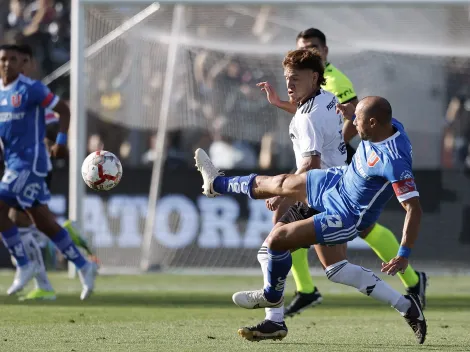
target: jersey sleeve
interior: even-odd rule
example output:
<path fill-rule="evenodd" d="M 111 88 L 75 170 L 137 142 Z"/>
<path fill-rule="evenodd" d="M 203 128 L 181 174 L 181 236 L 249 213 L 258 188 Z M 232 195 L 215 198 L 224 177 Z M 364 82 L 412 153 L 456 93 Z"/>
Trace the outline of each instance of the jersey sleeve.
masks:
<path fill-rule="evenodd" d="M 393 188 L 396 196 L 399 201 L 402 202 L 414 197 L 418 197 L 419 195 L 412 171 L 411 162 L 411 155 L 409 159 L 400 158 L 392 159 L 385 163 L 384 168 L 384 176 L 387 180 L 391 182 Z"/>
<path fill-rule="evenodd" d="M 299 119 L 297 127 L 299 140 L 299 144 L 302 157 L 307 157 L 316 155 L 321 156 L 323 147 L 324 136 L 321 121 L 314 121 L 313 113 L 303 115 L 301 119 Z"/>
<path fill-rule="evenodd" d="M 30 87 L 30 91 L 29 92 L 30 96 L 29 98 L 32 103 L 39 105 L 43 108 L 48 109 L 52 109 L 56 106 L 59 101 L 59 97 L 50 91 L 49 88 L 39 81 L 35 81 Z"/>
<path fill-rule="evenodd" d="M 345 103 L 357 97 L 357 95 L 354 89 L 354 87 L 351 81 L 345 76 L 338 79 L 338 85 L 336 88 L 336 92 L 334 93 L 337 97 L 339 102 L 341 103 Z"/>

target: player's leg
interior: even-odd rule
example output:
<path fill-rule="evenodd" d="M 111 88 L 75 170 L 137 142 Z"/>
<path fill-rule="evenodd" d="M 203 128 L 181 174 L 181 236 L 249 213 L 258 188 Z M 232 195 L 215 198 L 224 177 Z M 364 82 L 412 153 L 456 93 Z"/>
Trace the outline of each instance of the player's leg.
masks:
<path fill-rule="evenodd" d="M 426 335 L 427 326 L 418 297 L 414 295 L 404 296 L 378 277 L 372 271 L 357 265 L 348 262 L 344 243 L 338 248 L 329 245 L 335 245 L 342 241 L 351 240 L 355 237 L 354 233 L 344 231 L 353 223 L 348 223 L 344 217 L 342 218 L 343 228 L 327 227 L 321 225 L 326 223 L 324 220 L 332 214 L 326 212 L 314 216 L 315 229 L 322 234 L 316 237 L 322 238 L 322 245 L 315 247 L 319 258 L 325 268 L 325 272 L 329 280 L 356 288 L 360 292 L 390 305 L 398 311 L 405 319 L 413 330 L 419 343 L 423 343 Z"/>
<path fill-rule="evenodd" d="M 35 285 L 35 289 L 30 292 L 25 296 L 20 298 L 20 300 L 55 300 L 56 296 L 51 283 L 49 280 L 43 260 L 41 249 L 34 235 L 34 231 L 38 231 L 32 227 L 29 231 L 21 234 L 21 238 L 31 261 L 35 262 L 38 268 L 38 271 L 34 279 Z"/>
<path fill-rule="evenodd" d="M 387 262 L 394 258 L 399 249 L 399 243 L 396 237 L 390 230 L 379 224 L 375 224 L 365 231 L 363 231 L 360 235 L 373 250 L 382 261 Z M 427 275 L 423 272 L 418 272 L 413 269 L 410 264 L 402 275 L 400 272 L 398 275 L 410 295 L 412 292 L 420 297 L 423 308 L 424 310 L 426 303 L 426 297 Z"/>
<path fill-rule="evenodd" d="M 17 265 L 17 269 L 13 283 L 7 291 L 7 294 L 10 295 L 22 290 L 27 283 L 34 277 L 36 270 L 34 263 L 30 261 L 27 254 L 16 226 L 9 218 L 9 211 L 10 207 L 18 205 L 14 194 L 8 190 L 14 187 L 16 180 L 9 180 L 7 172 L 6 172 L 1 183 L 3 187 L 0 187 L 0 230 L 5 247 L 9 250 L 10 254 L 14 257 Z M 7 178 L 8 183 L 3 182 Z"/>
<path fill-rule="evenodd" d="M 257 341 L 267 339 L 271 339 L 275 340 L 282 339 L 287 335 L 287 328 L 284 322 L 283 305 L 284 299 L 283 294 L 286 277 L 292 265 L 290 250 L 283 249 L 287 247 L 298 248 L 304 246 L 308 246 L 315 241 L 315 235 L 311 218 L 287 224 L 279 223 L 275 226 L 265 241 L 265 246 L 261 247 L 258 257 L 263 270 L 264 282 L 264 289 L 253 291 L 244 291 L 235 293 L 232 298 L 235 304 L 247 309 L 266 308 L 266 319 L 260 323 L 254 326 L 242 328 L 238 330 L 239 335 L 248 340 L 253 341 Z"/>
<path fill-rule="evenodd" d="M 34 279 L 35 285 L 35 289 L 27 294 L 22 300 L 27 299 L 38 299 L 53 300 L 56 298 L 55 293 L 49 280 L 43 260 L 42 252 L 38 243 L 34 236 L 34 232 L 37 231 L 32 221 L 25 211 L 19 207 L 10 208 L 9 217 L 15 224 L 18 228 L 25 250 L 30 260 L 36 265 L 37 271 Z"/>
<path fill-rule="evenodd" d="M 308 262 L 308 248 L 300 248 L 297 250 L 292 252 L 292 266 L 291 271 L 293 275 L 296 286 L 296 291 L 294 297 L 290 303 L 285 309 L 284 314 L 286 316 L 294 316 L 295 314 L 299 314 L 304 310 L 310 307 L 313 307 L 321 303 L 323 299 L 317 287 L 314 285 Z M 312 217 L 317 212 L 301 203 L 296 203 L 279 221 L 285 224 Z"/>
<path fill-rule="evenodd" d="M 97 273 L 97 267 L 95 263 L 91 263 L 86 260 L 75 245 L 67 231 L 56 222 L 54 217 L 47 205 L 41 204 L 27 209 L 27 211 L 32 217 L 35 222 L 38 229 L 52 240 L 59 250 L 62 252 L 66 259 L 74 263 L 78 270 L 79 277 L 83 287 L 81 295 L 82 300 L 87 298 L 92 293 Z"/>
<path fill-rule="evenodd" d="M 222 176 L 218 169 L 214 166 L 207 154 L 201 149 L 197 149 L 195 155 L 196 165 L 203 178 L 203 183 L 204 194 L 209 197 L 213 197 L 223 194 L 244 194 L 254 199 L 267 199 L 276 196 L 286 197 L 307 204 L 306 179 L 306 174 L 297 175 L 287 174 L 272 176 L 260 176 L 253 174 L 245 176 L 240 176 L 228 177 Z"/>

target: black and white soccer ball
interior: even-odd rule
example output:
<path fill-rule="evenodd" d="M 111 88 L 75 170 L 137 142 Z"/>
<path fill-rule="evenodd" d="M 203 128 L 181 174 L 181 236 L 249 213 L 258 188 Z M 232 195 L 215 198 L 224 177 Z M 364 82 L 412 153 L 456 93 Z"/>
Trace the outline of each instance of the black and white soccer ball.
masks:
<path fill-rule="evenodd" d="M 92 153 L 85 159 L 82 165 L 81 171 L 83 179 L 90 188 L 97 191 L 109 191 L 118 185 L 122 177 L 123 172 L 120 160 L 111 152 L 101 150 Z"/>

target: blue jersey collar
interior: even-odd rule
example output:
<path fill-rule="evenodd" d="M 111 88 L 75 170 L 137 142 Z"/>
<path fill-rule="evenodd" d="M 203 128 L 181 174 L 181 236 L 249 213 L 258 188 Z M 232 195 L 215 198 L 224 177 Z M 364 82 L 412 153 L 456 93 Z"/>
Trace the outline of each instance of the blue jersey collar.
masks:
<path fill-rule="evenodd" d="M 0 80 L 0 89 L 1 91 L 5 91 L 9 90 L 14 86 L 15 86 L 18 81 L 20 80 L 21 74 L 19 74 L 17 78 L 12 82 L 6 86 L 3 85 L 3 81 Z"/>

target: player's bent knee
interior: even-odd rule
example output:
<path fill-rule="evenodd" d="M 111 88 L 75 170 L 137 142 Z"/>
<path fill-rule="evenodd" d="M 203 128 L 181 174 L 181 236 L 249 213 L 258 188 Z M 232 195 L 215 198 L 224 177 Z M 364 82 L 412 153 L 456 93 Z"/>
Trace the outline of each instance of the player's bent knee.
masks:
<path fill-rule="evenodd" d="M 280 251 L 285 250 L 289 250 L 288 246 L 286 244 L 286 238 L 287 232 L 284 226 L 280 226 L 274 228 L 266 240 L 267 247 L 272 250 Z"/>

